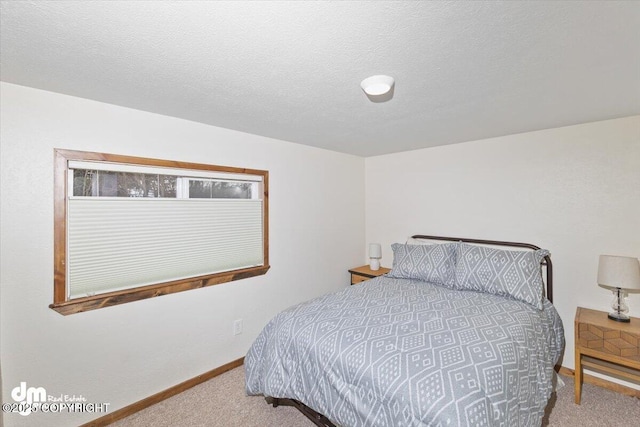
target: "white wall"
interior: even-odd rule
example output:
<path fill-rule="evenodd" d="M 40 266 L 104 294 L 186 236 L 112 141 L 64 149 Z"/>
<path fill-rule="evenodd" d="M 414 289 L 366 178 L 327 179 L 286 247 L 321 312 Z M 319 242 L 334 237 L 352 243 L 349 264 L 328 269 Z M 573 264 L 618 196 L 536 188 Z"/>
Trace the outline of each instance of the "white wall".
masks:
<path fill-rule="evenodd" d="M 365 159 L 101 103 L 0 82 L 1 119 L 0 136 L 0 268 L 1 366 L 4 402 L 20 381 L 45 388 L 50 395 L 77 394 L 92 402 L 109 402 L 112 411 L 243 356 L 260 329 L 276 313 L 287 306 L 348 285 L 347 269 L 366 261 L 365 242 L 383 242 L 383 266 L 391 265 L 390 244 L 416 233 L 424 233 L 533 242 L 551 250 L 554 263 L 555 303 L 565 323 L 567 345 L 563 365 L 573 369 L 573 319 L 577 305 L 608 311 L 611 294 L 595 284 L 598 254 L 640 255 L 640 116 L 369 158 Z M 46 307 L 52 302 L 53 274 L 53 147 L 264 169 L 270 170 L 270 244 L 271 270 L 264 276 L 64 317 Z M 102 414 L 33 414 L 26 417 L 5 415 L 6 426 L 78 425 Z M 631 314 L 640 317 L 640 294 L 630 296 Z M 232 337 L 232 321 L 244 318 L 244 334 Z"/>
<path fill-rule="evenodd" d="M 273 315 L 293 304 L 349 285 L 347 269 L 360 264 L 364 258 L 364 159 L 356 157 L 73 97 L 1 83 L 1 280 L 1 362 L 4 401 L 10 400 L 10 390 L 24 380 L 28 386 L 44 387 L 49 395 L 81 395 L 92 403 L 109 402 L 113 411 L 245 355 L 254 338 Z M 63 317 L 49 308 L 53 291 L 53 147 L 270 170 L 270 271 L 264 276 Z M 7 426 L 73 426 L 96 418 L 103 414 L 32 414 L 28 416 L 6 415 L 4 421 Z M 244 334 L 232 337 L 232 321 L 244 318 Z"/>
<path fill-rule="evenodd" d="M 404 241 L 410 234 L 428 234 L 529 242 L 551 250 L 554 268 L 554 302 L 564 322 L 567 344 L 562 366 L 574 368 L 574 317 L 577 306 L 609 311 L 612 293 L 596 285 L 598 257 L 601 253 L 640 257 L 640 116 L 618 119 L 375 157 L 366 159 L 366 242 L 381 242 L 383 246 L 383 265 L 390 266 L 392 259 L 390 244 Z M 629 297 L 632 315 L 640 316 L 640 293 Z"/>

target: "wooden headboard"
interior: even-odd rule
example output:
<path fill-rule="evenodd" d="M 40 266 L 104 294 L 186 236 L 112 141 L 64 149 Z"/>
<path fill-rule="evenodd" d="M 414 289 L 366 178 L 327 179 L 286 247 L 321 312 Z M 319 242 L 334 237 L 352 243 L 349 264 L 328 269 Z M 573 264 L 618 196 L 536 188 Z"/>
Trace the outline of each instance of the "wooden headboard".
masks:
<path fill-rule="evenodd" d="M 413 239 L 427 240 L 442 241 L 463 242 L 486 245 L 528 249 L 535 250 L 542 249 L 535 245 L 527 243 L 500 241 L 466 238 L 439 236 L 421 235 L 412 235 Z M 553 303 L 553 288 L 552 267 L 552 263 L 549 256 L 545 256 L 542 264 L 545 268 L 546 272 L 546 296 L 549 301 Z"/>

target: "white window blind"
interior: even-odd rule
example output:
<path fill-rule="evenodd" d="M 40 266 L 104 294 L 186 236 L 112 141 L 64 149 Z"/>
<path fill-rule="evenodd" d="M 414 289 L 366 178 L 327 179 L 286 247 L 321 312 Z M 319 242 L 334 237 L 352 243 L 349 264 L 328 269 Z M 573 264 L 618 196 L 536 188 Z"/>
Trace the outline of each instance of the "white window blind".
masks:
<path fill-rule="evenodd" d="M 70 197 L 68 201 L 67 220 L 67 283 L 68 297 L 72 299 L 96 294 L 243 268 L 263 265 L 263 201 L 258 199 L 165 199 L 143 198 L 100 198 Z"/>

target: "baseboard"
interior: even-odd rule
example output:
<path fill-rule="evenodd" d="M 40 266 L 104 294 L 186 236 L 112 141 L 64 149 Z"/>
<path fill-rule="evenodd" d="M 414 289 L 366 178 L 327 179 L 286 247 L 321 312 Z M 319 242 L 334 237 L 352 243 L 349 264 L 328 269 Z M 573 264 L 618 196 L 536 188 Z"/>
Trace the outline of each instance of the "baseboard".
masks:
<path fill-rule="evenodd" d="M 591 384 L 619 393 L 630 396 L 635 397 L 640 399 L 640 390 L 638 390 L 619 384 L 597 377 L 587 374 L 583 373 L 583 382 Z M 575 377 L 575 371 L 571 369 L 565 367 L 561 367 L 558 371 L 559 374 L 572 377 Z"/>
<path fill-rule="evenodd" d="M 100 427 L 108 425 L 133 414 L 180 393 L 230 370 L 242 365 L 244 362 L 244 357 L 229 363 L 197 376 L 139 401 L 111 413 L 82 425 L 79 427 Z"/>

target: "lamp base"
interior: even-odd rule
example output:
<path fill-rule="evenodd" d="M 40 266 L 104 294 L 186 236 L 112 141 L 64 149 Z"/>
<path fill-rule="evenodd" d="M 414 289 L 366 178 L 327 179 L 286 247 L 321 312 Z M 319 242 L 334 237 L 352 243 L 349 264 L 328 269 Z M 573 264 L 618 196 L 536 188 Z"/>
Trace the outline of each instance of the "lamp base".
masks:
<path fill-rule="evenodd" d="M 628 323 L 630 322 L 630 317 L 622 313 L 613 312 L 608 314 L 608 318 L 615 321 L 619 322 Z"/>
<path fill-rule="evenodd" d="M 613 291 L 614 297 L 611 308 L 614 310 L 608 314 L 608 318 L 615 321 L 625 323 L 630 322 L 630 318 L 628 314 L 629 310 L 626 300 L 624 291 L 620 288 L 614 288 Z"/>
<path fill-rule="evenodd" d="M 379 270 L 380 266 L 380 262 L 379 259 L 375 258 L 370 258 L 370 270 L 375 271 Z"/>

